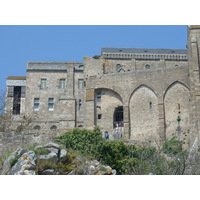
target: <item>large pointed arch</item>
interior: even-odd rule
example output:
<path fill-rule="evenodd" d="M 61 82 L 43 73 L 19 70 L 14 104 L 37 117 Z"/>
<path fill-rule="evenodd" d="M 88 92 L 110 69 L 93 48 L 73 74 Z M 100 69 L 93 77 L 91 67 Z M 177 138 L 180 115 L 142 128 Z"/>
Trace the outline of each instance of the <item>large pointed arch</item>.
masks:
<path fill-rule="evenodd" d="M 190 92 L 188 86 L 183 83 L 179 81 L 176 81 L 169 85 L 164 94 L 164 100 L 165 120 L 166 134 L 166 138 L 170 138 L 174 136 L 176 136 L 181 140 L 182 140 L 186 141 L 189 132 L 190 116 L 189 108 L 190 106 Z"/>
<path fill-rule="evenodd" d="M 157 97 L 158 96 L 157 91 L 156 93 L 154 89 L 151 89 L 153 88 L 147 85 L 143 84 L 141 85 L 140 85 L 134 89 L 129 98 L 129 104 L 131 99 L 131 98 L 135 92 L 141 88 L 146 88 L 152 91 L 156 96 Z"/>
<path fill-rule="evenodd" d="M 131 140 L 135 140 L 149 142 L 155 144 L 159 139 L 158 131 L 159 125 L 158 100 L 157 95 L 154 90 L 149 87 L 145 85 L 141 85 L 134 90 L 130 98 L 129 104 L 130 112 L 130 127 L 131 133 L 130 138 Z"/>
<path fill-rule="evenodd" d="M 123 100 L 120 94 L 114 90 L 113 90 L 109 88 L 105 88 L 101 87 L 102 88 L 96 88 L 95 91 L 95 125 L 96 125 L 100 126 L 103 131 L 107 131 L 112 134 L 113 130 L 114 122 L 115 119 L 116 121 L 116 116 L 114 115 L 120 116 L 124 116 L 123 115 L 119 115 L 119 112 L 115 112 L 120 110 L 123 113 Z M 119 121 L 123 121 L 123 117 L 119 119 L 121 120 Z"/>
<path fill-rule="evenodd" d="M 164 92 L 163 100 L 164 98 L 165 100 L 165 96 L 168 90 L 177 84 L 179 84 L 183 86 L 189 90 L 187 91 L 190 91 L 189 87 L 187 85 L 180 81 L 175 81 L 173 82 L 168 86 Z"/>

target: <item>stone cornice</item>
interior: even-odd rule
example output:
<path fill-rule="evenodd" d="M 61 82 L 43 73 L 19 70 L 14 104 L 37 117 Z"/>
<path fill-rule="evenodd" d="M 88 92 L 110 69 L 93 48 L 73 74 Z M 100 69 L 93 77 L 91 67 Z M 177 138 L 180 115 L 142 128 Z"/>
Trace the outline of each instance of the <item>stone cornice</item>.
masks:
<path fill-rule="evenodd" d="M 103 53 L 103 57 L 106 59 L 129 59 L 146 60 L 170 60 L 183 61 L 187 61 L 188 59 L 187 55 L 185 54 L 143 54 L 127 53 Z"/>

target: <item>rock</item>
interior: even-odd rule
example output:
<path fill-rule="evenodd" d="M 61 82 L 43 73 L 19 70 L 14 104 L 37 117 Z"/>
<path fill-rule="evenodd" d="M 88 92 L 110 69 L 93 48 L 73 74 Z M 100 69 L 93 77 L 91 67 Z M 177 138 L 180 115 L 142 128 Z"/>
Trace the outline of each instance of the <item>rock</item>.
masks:
<path fill-rule="evenodd" d="M 50 152 L 48 153 L 52 152 L 56 153 L 58 156 L 59 149 L 51 148 L 43 148 L 48 151 Z"/>
<path fill-rule="evenodd" d="M 117 172 L 114 168 L 112 171 L 112 175 L 116 175 L 117 173 Z"/>
<path fill-rule="evenodd" d="M 28 152 L 23 154 L 14 165 L 11 169 L 9 173 L 11 175 L 18 175 L 29 174 L 33 174 L 31 173 L 26 172 L 28 171 L 34 171 L 36 167 L 36 162 L 35 164 L 36 156 L 35 152 L 31 151 Z M 25 172 L 27 173 L 24 173 Z"/>
<path fill-rule="evenodd" d="M 16 175 L 36 175 L 36 172 L 33 170 L 26 170 L 24 171 L 20 171 L 15 174 Z"/>
<path fill-rule="evenodd" d="M 112 174 L 112 168 L 110 166 L 106 166 L 106 174 L 109 174 L 107 175 Z"/>
<path fill-rule="evenodd" d="M 96 160 L 94 160 L 93 163 L 96 168 L 100 163 Z"/>
<path fill-rule="evenodd" d="M 55 171 L 52 169 L 47 169 L 41 173 L 43 174 L 41 175 L 55 175 Z"/>
<path fill-rule="evenodd" d="M 61 162 L 65 162 L 67 158 L 66 155 L 67 157 L 67 151 L 65 149 L 61 149 L 60 151 L 60 155 L 59 159 Z"/>
<path fill-rule="evenodd" d="M 42 147 L 47 148 L 51 148 L 60 149 L 60 146 L 57 144 L 53 143 L 49 143 L 45 145 Z"/>
<path fill-rule="evenodd" d="M 40 155 L 38 158 L 38 159 L 40 163 L 43 159 L 43 161 L 48 161 L 53 163 L 57 163 L 58 161 L 57 154 L 54 152 L 52 152 L 46 155 Z"/>
<path fill-rule="evenodd" d="M 22 148 L 23 149 L 18 149 L 14 152 L 4 161 L 1 173 L 3 175 L 9 174 L 10 168 L 11 170 L 11 162 L 16 159 L 16 161 L 18 157 L 19 158 L 23 153 L 27 152 L 27 150 Z"/>
<path fill-rule="evenodd" d="M 88 169 L 89 171 L 90 173 L 91 171 L 94 172 L 95 170 L 95 168 L 92 164 L 91 167 L 90 165 Z"/>
<path fill-rule="evenodd" d="M 35 147 L 34 150 L 40 149 L 44 148 L 43 145 L 39 145 Z"/>

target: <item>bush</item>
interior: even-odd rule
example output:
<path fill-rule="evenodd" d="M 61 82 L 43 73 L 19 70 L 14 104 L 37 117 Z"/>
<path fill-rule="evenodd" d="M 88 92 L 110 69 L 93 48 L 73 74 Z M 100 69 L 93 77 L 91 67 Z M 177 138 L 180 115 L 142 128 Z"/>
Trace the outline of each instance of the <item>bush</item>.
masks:
<path fill-rule="evenodd" d="M 167 140 L 166 140 L 163 146 L 163 152 L 169 155 L 176 155 L 181 152 L 182 152 L 183 149 L 182 148 L 183 143 L 182 142 L 178 140 L 176 136 L 175 136 L 171 138 Z"/>
<path fill-rule="evenodd" d="M 82 155 L 86 156 L 92 159 L 96 159 L 105 164 L 110 166 L 114 169 L 116 169 L 118 174 L 147 174 L 149 173 L 162 174 L 166 173 L 167 169 L 167 165 L 166 165 L 164 157 L 160 156 L 155 148 L 151 147 L 135 147 L 137 146 L 127 144 L 122 141 L 111 141 L 103 139 L 99 128 L 93 130 L 89 130 L 83 129 L 85 130 L 74 129 L 65 133 L 57 138 L 57 141 L 63 144 L 68 148 L 73 148 L 71 149 L 78 151 Z"/>

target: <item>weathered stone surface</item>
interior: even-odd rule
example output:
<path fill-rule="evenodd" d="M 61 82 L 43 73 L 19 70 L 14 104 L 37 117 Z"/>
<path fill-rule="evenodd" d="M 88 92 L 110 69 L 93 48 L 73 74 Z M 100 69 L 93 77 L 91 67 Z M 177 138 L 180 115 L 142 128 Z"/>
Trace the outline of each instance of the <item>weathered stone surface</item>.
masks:
<path fill-rule="evenodd" d="M 57 163 L 58 159 L 57 154 L 53 152 L 50 153 L 46 155 L 40 155 L 38 158 L 39 162 L 45 161 L 43 162 L 48 161 L 53 163 Z"/>
<path fill-rule="evenodd" d="M 44 148 L 43 147 L 43 145 L 38 145 L 33 149 L 36 150 Z"/>
<path fill-rule="evenodd" d="M 11 153 L 11 154 L 4 162 L 2 169 L 1 174 L 3 174 L 3 175 L 8 173 L 10 171 L 11 167 L 11 162 L 15 159 L 19 158 L 23 153 L 27 152 L 27 150 L 25 149 L 17 149 L 15 152 Z"/>
<path fill-rule="evenodd" d="M 60 146 L 57 144 L 53 143 L 49 143 L 45 145 L 42 147 L 47 148 L 51 148 L 60 149 Z"/>
<path fill-rule="evenodd" d="M 55 171 L 52 169 L 48 169 L 44 171 L 43 170 L 42 175 L 55 175 Z"/>
<path fill-rule="evenodd" d="M 31 151 L 30 151 L 26 153 L 25 153 L 22 155 L 11 169 L 9 173 L 11 175 L 18 175 L 22 174 L 26 171 L 33 170 L 35 170 L 36 166 L 35 160 L 36 162 L 36 156 L 35 152 Z"/>
<path fill-rule="evenodd" d="M 61 149 L 60 151 L 60 155 L 59 159 L 62 163 L 62 160 L 64 162 L 67 158 L 66 159 L 67 153 L 68 152 L 64 149 Z"/>

